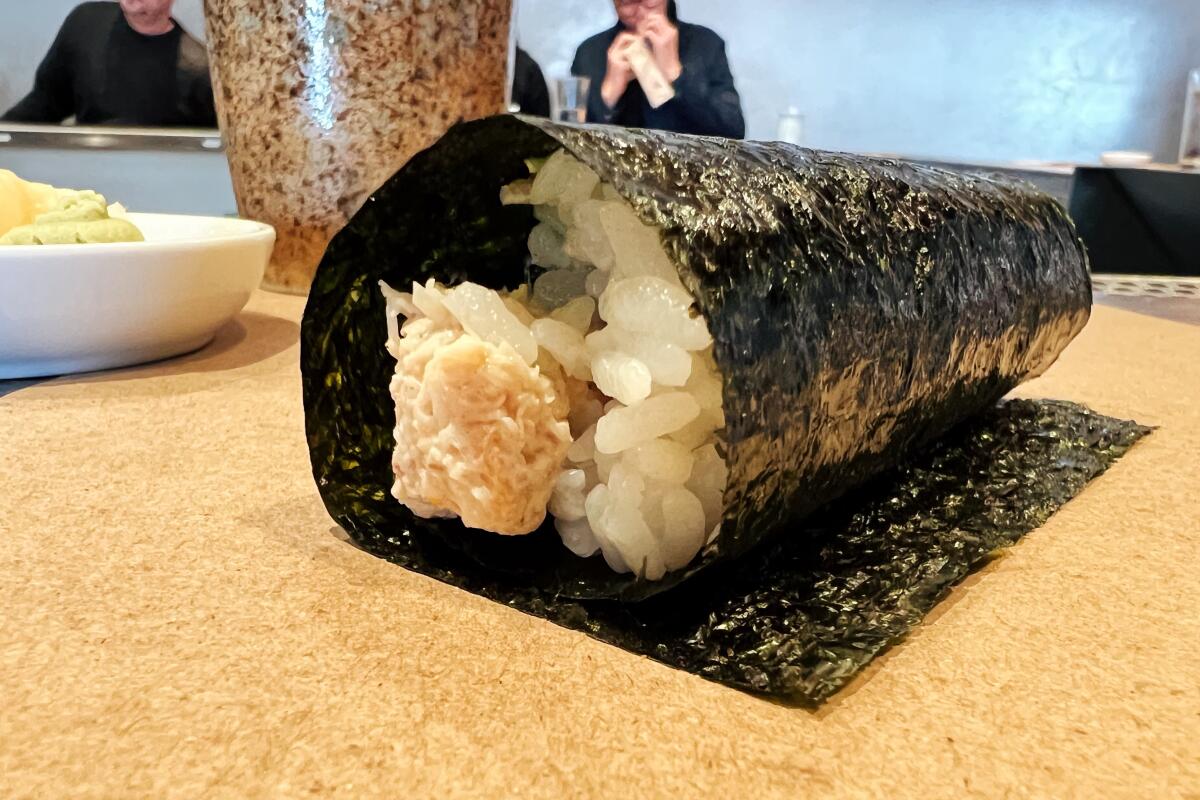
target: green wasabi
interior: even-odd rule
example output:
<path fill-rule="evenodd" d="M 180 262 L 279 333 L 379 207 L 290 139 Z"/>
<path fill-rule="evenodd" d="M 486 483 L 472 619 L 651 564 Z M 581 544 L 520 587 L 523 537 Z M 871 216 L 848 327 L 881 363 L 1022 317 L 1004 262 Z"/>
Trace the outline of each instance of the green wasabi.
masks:
<path fill-rule="evenodd" d="M 142 233 L 128 220 L 111 217 L 104 197 L 92 190 L 79 191 L 59 190 L 56 203 L 53 208 L 36 216 L 32 223 L 13 228 L 0 238 L 0 245 L 39 245 L 135 242 L 145 241 Z"/>

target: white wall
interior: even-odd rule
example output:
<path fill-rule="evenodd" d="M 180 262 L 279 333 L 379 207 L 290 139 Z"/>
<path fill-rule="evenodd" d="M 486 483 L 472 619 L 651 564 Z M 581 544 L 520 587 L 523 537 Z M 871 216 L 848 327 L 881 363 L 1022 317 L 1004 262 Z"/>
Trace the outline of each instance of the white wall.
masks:
<path fill-rule="evenodd" d="M 5 22 L 0 28 L 0 114 L 27 93 L 32 86 L 34 73 L 62 23 L 71 9 L 80 4 L 80 0 L 0 0 L 0 18 Z M 203 0 L 176 0 L 174 16 L 188 32 L 202 40 L 204 32 Z"/>
<path fill-rule="evenodd" d="M 1173 161 L 1177 153 L 1187 69 L 1200 66 L 1200 0 L 741 0 L 679 0 L 681 19 L 710 26 L 725 38 L 753 138 L 774 138 L 779 113 L 794 103 L 807 116 L 807 143 L 822 148 L 983 160 L 1037 159 L 1091 161 L 1108 149 L 1147 149 Z M 521 0 L 518 27 L 521 44 L 550 72 L 568 66 L 578 42 L 614 22 L 610 0 Z"/>

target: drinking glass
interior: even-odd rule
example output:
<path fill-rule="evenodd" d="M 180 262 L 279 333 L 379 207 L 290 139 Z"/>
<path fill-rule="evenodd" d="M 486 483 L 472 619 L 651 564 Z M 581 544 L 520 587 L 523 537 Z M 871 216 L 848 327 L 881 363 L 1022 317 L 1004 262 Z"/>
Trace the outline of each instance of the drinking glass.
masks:
<path fill-rule="evenodd" d="M 803 144 L 804 128 L 805 119 L 797 107 L 790 107 L 780 115 L 777 128 L 777 141 L 798 145 Z"/>
<path fill-rule="evenodd" d="M 435 142 L 454 122 L 502 113 L 505 105 L 511 0 L 457 0 L 453 2 L 386 2 L 362 0 L 205 0 L 210 61 L 218 110 L 240 214 L 275 226 L 278 239 L 264 283 L 269 288 L 306 293 L 328 242 L 341 229 L 371 193 L 417 152 Z"/>
<path fill-rule="evenodd" d="M 582 123 L 586 121 L 587 104 L 590 87 L 590 79 L 585 77 L 569 76 L 554 78 L 554 119 L 561 122 Z"/>
<path fill-rule="evenodd" d="M 1200 167 L 1200 68 L 1190 71 L 1185 107 L 1179 159 L 1179 163 L 1190 166 Z"/>

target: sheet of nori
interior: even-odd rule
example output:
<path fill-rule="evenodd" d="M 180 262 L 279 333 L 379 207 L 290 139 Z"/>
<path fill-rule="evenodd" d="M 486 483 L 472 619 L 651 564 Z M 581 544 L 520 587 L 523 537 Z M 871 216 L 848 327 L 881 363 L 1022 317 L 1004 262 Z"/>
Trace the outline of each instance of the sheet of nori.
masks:
<path fill-rule="evenodd" d="M 457 549 L 501 582 L 526 585 L 560 596 L 644 600 L 777 535 L 789 535 L 808 514 L 877 475 L 955 425 L 990 406 L 1022 380 L 1044 370 L 1086 322 L 1092 299 L 1084 252 L 1061 206 L 1028 186 L 885 160 L 812 151 L 775 143 L 739 142 L 606 127 L 575 127 L 507 115 L 458 125 L 380 188 L 331 244 L 316 275 L 302 325 L 302 364 L 307 433 L 316 481 L 330 514 L 359 542 L 403 540 L 431 550 Z M 549 522 L 530 537 L 502 537 L 466 529 L 456 520 L 420 520 L 389 496 L 394 407 L 387 388 L 394 365 L 385 351 L 384 304 L 377 281 L 402 289 L 426 278 L 513 288 L 525 280 L 532 209 L 499 205 L 499 187 L 528 173 L 523 159 L 546 155 L 565 146 L 626 197 L 645 221 L 661 227 L 665 245 L 714 336 L 714 355 L 725 380 L 724 454 L 730 470 L 722 535 L 689 566 L 653 583 L 611 572 L 600 558 L 579 559 L 563 547 Z"/>
<path fill-rule="evenodd" d="M 423 545 L 404 531 L 358 538 L 361 548 L 426 575 L 704 678 L 800 706 L 816 706 L 844 686 L 877 655 L 907 635 L 957 582 L 1042 523 L 1150 430 L 1134 423 L 1102 416 L 1069 402 L 1019 400 L 1006 402 L 977 416 L 894 470 L 887 472 L 731 564 L 700 575 L 673 590 L 639 603 L 570 599 L 518 582 L 502 580 L 455 549 Z"/>

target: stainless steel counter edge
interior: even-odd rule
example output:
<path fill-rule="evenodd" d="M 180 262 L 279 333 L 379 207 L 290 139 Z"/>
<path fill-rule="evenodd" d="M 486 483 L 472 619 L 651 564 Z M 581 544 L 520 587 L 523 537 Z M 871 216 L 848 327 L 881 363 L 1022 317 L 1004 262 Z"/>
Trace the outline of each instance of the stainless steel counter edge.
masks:
<path fill-rule="evenodd" d="M 0 153 L 6 146 L 29 148 L 127 151 L 218 152 L 225 150 L 220 131 L 213 129 L 109 127 L 85 126 L 28 125 L 12 123 L 0 123 Z"/>

